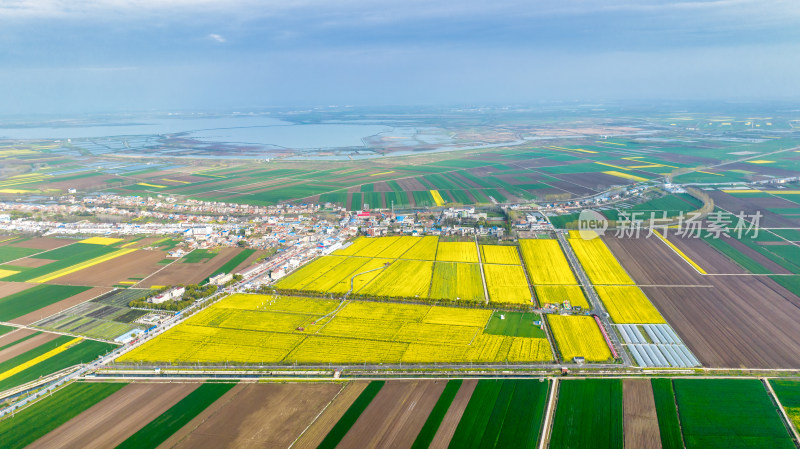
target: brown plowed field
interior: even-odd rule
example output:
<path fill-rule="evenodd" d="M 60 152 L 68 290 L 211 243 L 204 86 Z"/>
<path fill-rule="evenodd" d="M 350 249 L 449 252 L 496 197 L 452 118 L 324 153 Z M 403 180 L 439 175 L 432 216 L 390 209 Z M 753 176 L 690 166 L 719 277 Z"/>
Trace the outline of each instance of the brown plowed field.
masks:
<path fill-rule="evenodd" d="M 751 215 L 757 212 L 763 214 L 758 224 L 762 227 L 787 227 L 791 228 L 800 225 L 800 219 L 786 217 L 769 211 L 768 208 L 793 208 L 798 206 L 794 203 L 779 197 L 740 198 L 718 190 L 707 192 L 714 201 L 715 205 L 736 215 L 743 211 L 746 215 Z"/>
<path fill-rule="evenodd" d="M 293 445 L 291 449 L 316 449 L 330 431 L 367 386 L 369 382 L 363 381 L 353 381 L 347 383 L 336 397 Z"/>
<path fill-rule="evenodd" d="M 164 449 L 173 447 L 190 434 L 190 433 L 220 410 L 225 407 L 232 401 L 236 400 L 237 396 L 248 384 L 243 383 L 239 383 L 232 388 L 216 401 L 207 407 L 185 425 L 174 433 L 166 440 L 158 446 L 158 449 Z"/>
<path fill-rule="evenodd" d="M 172 406 L 198 387 L 200 383 L 135 383 L 127 386 L 83 412 L 30 445 L 30 449 L 69 448 L 83 449 L 115 447 Z"/>
<path fill-rule="evenodd" d="M 45 250 L 49 250 L 54 249 L 78 242 L 80 240 L 66 239 L 59 239 L 43 237 L 33 238 L 26 241 L 13 244 L 12 246 L 36 249 Z"/>
<path fill-rule="evenodd" d="M 141 282 L 137 287 L 147 287 L 155 285 L 193 284 L 202 281 L 232 258 L 238 252 L 238 248 L 223 248 L 216 256 L 211 259 L 204 262 L 196 263 L 184 263 L 180 261 L 174 263 Z"/>
<path fill-rule="evenodd" d="M 677 238 L 672 236 L 668 236 L 668 240 L 674 244 L 690 258 L 704 269 L 707 273 L 714 274 L 745 274 L 747 271 L 724 255 L 709 247 L 702 239 L 694 238 Z"/>
<path fill-rule="evenodd" d="M 2 347 L 15 342 L 21 339 L 37 332 L 36 330 L 18 328 L 0 336 L 0 347 Z"/>
<path fill-rule="evenodd" d="M 658 449 L 662 447 L 652 387 L 649 379 L 623 379 L 624 444 L 625 448 L 639 448 Z"/>
<path fill-rule="evenodd" d="M 436 434 L 429 447 L 431 449 L 447 449 L 469 401 L 477 385 L 477 380 L 464 380 L 451 405 L 444 417 Z"/>
<path fill-rule="evenodd" d="M 46 259 L 40 259 L 36 258 L 26 257 L 9 262 L 10 265 L 35 268 L 54 262 L 54 260 Z"/>
<path fill-rule="evenodd" d="M 702 275 L 696 272 L 659 239 L 605 239 L 623 266 L 639 285 L 711 285 L 713 288 L 661 287 L 642 287 L 646 294 L 704 366 L 712 367 L 751 368 L 800 368 L 800 338 L 800 299 L 767 277 L 751 276 Z"/>
<path fill-rule="evenodd" d="M 159 251 L 146 251 L 142 250 L 129 253 L 96 265 L 59 277 L 48 282 L 52 284 L 75 285 L 85 285 L 110 287 L 131 277 L 144 278 L 165 266 L 156 264 L 166 257 L 166 253 Z"/>
<path fill-rule="evenodd" d="M 98 287 L 88 290 L 71 297 L 55 303 L 20 317 L 10 320 L 13 323 L 26 325 L 30 324 L 79 304 L 112 290 L 110 288 Z"/>
<path fill-rule="evenodd" d="M 0 281 L 0 298 L 6 297 L 33 287 L 38 284 L 26 283 L 14 282 Z"/>
<path fill-rule="evenodd" d="M 257 250 L 231 271 L 231 273 L 237 273 L 251 266 L 255 260 L 265 254 L 265 251 L 261 250 Z"/>
<path fill-rule="evenodd" d="M 410 448 L 446 385 L 446 380 L 405 381 L 401 380 L 386 383 L 378 394 L 364 411 L 337 447 L 358 449 L 373 448 Z"/>
<path fill-rule="evenodd" d="M 43 333 L 18 343 L 4 350 L 0 350 L 0 363 L 4 362 L 10 359 L 22 354 L 43 344 L 58 338 L 61 335 L 50 333 Z"/>
<path fill-rule="evenodd" d="M 286 448 L 310 425 L 320 412 L 333 398 L 341 388 L 341 384 L 327 383 L 307 383 L 285 384 L 273 383 L 269 384 L 250 384 L 177 443 L 174 447 L 185 448 Z"/>

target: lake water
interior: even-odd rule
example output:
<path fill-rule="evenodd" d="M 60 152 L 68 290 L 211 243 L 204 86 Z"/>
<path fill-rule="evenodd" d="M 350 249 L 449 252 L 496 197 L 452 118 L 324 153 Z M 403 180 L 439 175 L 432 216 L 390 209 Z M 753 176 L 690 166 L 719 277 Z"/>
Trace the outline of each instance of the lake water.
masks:
<path fill-rule="evenodd" d="M 394 127 L 377 124 L 297 124 L 273 118 L 243 116 L 238 117 L 204 118 L 193 119 L 171 118 L 123 122 L 84 126 L 72 126 L 65 122 L 63 126 L 55 125 L 18 128 L 0 127 L 0 138 L 25 140 L 32 139 L 86 139 L 119 136 L 163 135 L 187 132 L 187 136 L 203 141 L 262 145 L 297 149 L 312 148 L 326 148 L 363 146 L 363 138 L 383 132 L 393 131 Z"/>

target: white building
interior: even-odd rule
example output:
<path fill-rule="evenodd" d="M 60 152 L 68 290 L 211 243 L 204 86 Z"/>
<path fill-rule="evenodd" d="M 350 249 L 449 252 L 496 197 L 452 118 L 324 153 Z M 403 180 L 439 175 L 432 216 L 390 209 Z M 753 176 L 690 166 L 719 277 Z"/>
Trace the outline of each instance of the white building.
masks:
<path fill-rule="evenodd" d="M 209 283 L 213 285 L 219 285 L 217 286 L 223 285 L 229 282 L 233 279 L 233 275 L 230 273 L 221 273 L 215 276 L 214 276 L 209 279 Z"/>
<path fill-rule="evenodd" d="M 182 297 L 185 291 L 185 287 L 177 287 L 169 290 L 153 297 L 151 297 L 148 301 L 154 304 L 160 304 L 164 302 Z"/>

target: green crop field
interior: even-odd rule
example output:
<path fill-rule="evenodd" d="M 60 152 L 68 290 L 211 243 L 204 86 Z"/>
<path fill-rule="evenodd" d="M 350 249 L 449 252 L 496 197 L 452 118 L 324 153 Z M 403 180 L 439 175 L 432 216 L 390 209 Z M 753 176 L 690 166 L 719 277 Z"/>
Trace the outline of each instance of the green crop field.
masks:
<path fill-rule="evenodd" d="M 217 256 L 219 251 L 207 249 L 195 249 L 181 258 L 182 263 L 196 263 L 205 262 Z"/>
<path fill-rule="evenodd" d="M 440 426 L 442 421 L 458 391 L 463 383 L 463 379 L 454 379 L 448 381 L 444 389 L 415 440 L 412 449 L 425 449 L 429 447 L 437 432 Z"/>
<path fill-rule="evenodd" d="M 708 380 L 686 379 L 676 379 L 673 381 L 681 425 L 687 449 L 740 448 L 793 448 L 794 446 L 775 406 L 771 401 L 761 381 L 753 379 L 716 379 Z"/>
<path fill-rule="evenodd" d="M 535 448 L 539 438 L 544 410 L 550 383 L 531 380 L 480 380 L 467 406 L 450 443 L 450 448 Z"/>
<path fill-rule="evenodd" d="M 42 250 L 20 247 L 11 246 L 5 245 L 7 246 L 0 246 L 0 264 L 8 262 L 17 259 L 29 256 L 36 253 L 40 252 Z"/>
<path fill-rule="evenodd" d="M 680 449 L 684 447 L 676 408 L 674 392 L 671 379 L 652 379 L 651 382 L 654 396 L 661 439 L 663 449 Z"/>
<path fill-rule="evenodd" d="M 800 381 L 794 380 L 780 380 L 774 379 L 770 381 L 772 387 L 790 419 L 795 427 L 800 431 Z"/>
<path fill-rule="evenodd" d="M 14 417 L 8 417 L 0 422 L 0 440 L 3 448 L 10 449 L 23 448 L 60 426 L 90 407 L 123 388 L 127 383 L 78 383 L 70 384 L 48 397 L 23 410 L 16 413 Z"/>
<path fill-rule="evenodd" d="M 0 298 L 0 321 L 8 321 L 38 310 L 49 305 L 68 298 L 90 289 L 91 287 L 57 285 L 47 284 L 41 284 L 14 294 Z"/>
<path fill-rule="evenodd" d="M 118 449 L 129 448 L 156 448 L 174 433 L 185 425 L 236 385 L 235 383 L 204 383 L 166 411 L 132 435 L 117 447 Z"/>
<path fill-rule="evenodd" d="M 81 363 L 89 362 L 102 355 L 114 349 L 115 345 L 98 341 L 84 340 L 64 351 L 40 362 L 18 373 L 0 381 L 0 391 L 15 387 L 37 379 L 41 377 Z M 72 337 L 64 336 L 47 343 L 59 342 L 63 344 L 72 339 Z M 22 355 L 27 355 L 32 351 L 36 351 L 38 356 L 48 351 L 40 350 L 44 344 Z M 15 366 L 35 357 L 35 356 L 12 364 Z M 0 365 L 0 373 L 7 370 Z M 51 350 L 55 347 L 46 346 Z"/>
<path fill-rule="evenodd" d="M 550 448 L 623 448 L 623 439 L 622 381 L 617 379 L 583 379 L 581 380 L 565 380 L 560 383 L 559 398 L 554 420 Z"/>
<path fill-rule="evenodd" d="M 55 260 L 45 265 L 20 272 L 3 278 L 4 281 L 24 282 L 86 261 L 92 259 L 105 255 L 118 250 L 118 249 L 111 246 L 81 243 L 75 243 L 70 245 L 38 254 L 32 257 L 39 259 Z"/>
<path fill-rule="evenodd" d="M 495 311 L 492 316 L 488 324 L 485 332 L 489 334 L 517 337 L 546 338 L 545 333 L 540 326 L 534 325 L 533 322 L 542 320 L 541 315 L 535 313 L 525 312 L 503 312 Z M 502 320 L 501 315 L 504 317 Z"/>
<path fill-rule="evenodd" d="M 0 335 L 10 332 L 16 328 L 13 327 L 1 325 L 0 326 Z"/>
<path fill-rule="evenodd" d="M 325 437 L 318 447 L 318 449 L 334 449 L 341 441 L 359 417 L 380 391 L 384 385 L 386 381 L 372 381 L 361 393 L 358 398 L 354 401 Z"/>

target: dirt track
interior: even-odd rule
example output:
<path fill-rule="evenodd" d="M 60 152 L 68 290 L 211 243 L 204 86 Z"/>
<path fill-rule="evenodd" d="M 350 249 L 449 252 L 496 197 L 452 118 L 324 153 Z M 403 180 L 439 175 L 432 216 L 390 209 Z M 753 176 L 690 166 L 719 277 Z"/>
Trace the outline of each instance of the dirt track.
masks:
<path fill-rule="evenodd" d="M 231 400 L 210 416 L 186 437 L 173 446 L 179 448 L 287 448 L 341 389 L 341 384 L 327 383 L 300 383 L 288 384 L 271 383 L 247 385 Z"/>
<path fill-rule="evenodd" d="M 38 310 L 9 321 L 13 323 L 26 325 L 30 324 L 79 304 L 112 290 L 110 288 L 98 287 L 88 290 L 71 297 L 50 305 Z"/>
<path fill-rule="evenodd" d="M 128 385 L 49 433 L 29 446 L 30 449 L 69 448 L 83 449 L 115 447 L 187 395 L 201 384 L 197 383 L 174 383 L 170 384 L 141 383 Z"/>
<path fill-rule="evenodd" d="M 364 411 L 337 447 L 358 449 L 375 448 L 410 448 L 448 381 L 443 380 L 408 381 L 399 380 L 386 383 L 378 394 Z"/>
<path fill-rule="evenodd" d="M 50 333 L 43 333 L 18 343 L 4 350 L 0 351 L 0 363 L 4 362 L 50 341 L 54 340 L 61 335 Z M 34 331 L 28 331 L 32 333 Z"/>
<path fill-rule="evenodd" d="M 462 417 L 468 403 L 477 385 L 478 380 L 464 380 L 451 405 L 444 417 L 442 422 L 429 448 L 432 449 L 447 449 L 458 424 Z"/>
<path fill-rule="evenodd" d="M 662 447 L 652 387 L 649 379 L 623 379 L 624 437 L 624 447 L 631 448 L 639 448 L 658 449 Z"/>
<path fill-rule="evenodd" d="M 365 389 L 369 382 L 363 381 L 352 381 L 347 383 L 339 394 L 296 442 L 291 449 L 313 449 L 318 447 L 325 437 L 352 404 Z"/>
<path fill-rule="evenodd" d="M 704 366 L 739 368 L 800 368 L 800 308 L 800 299 L 767 277 L 759 276 L 702 276 L 694 270 L 662 242 L 657 239 L 606 239 L 609 245 L 625 268 L 639 285 L 711 285 L 713 288 L 671 287 L 643 287 L 643 290 L 701 362 Z"/>

